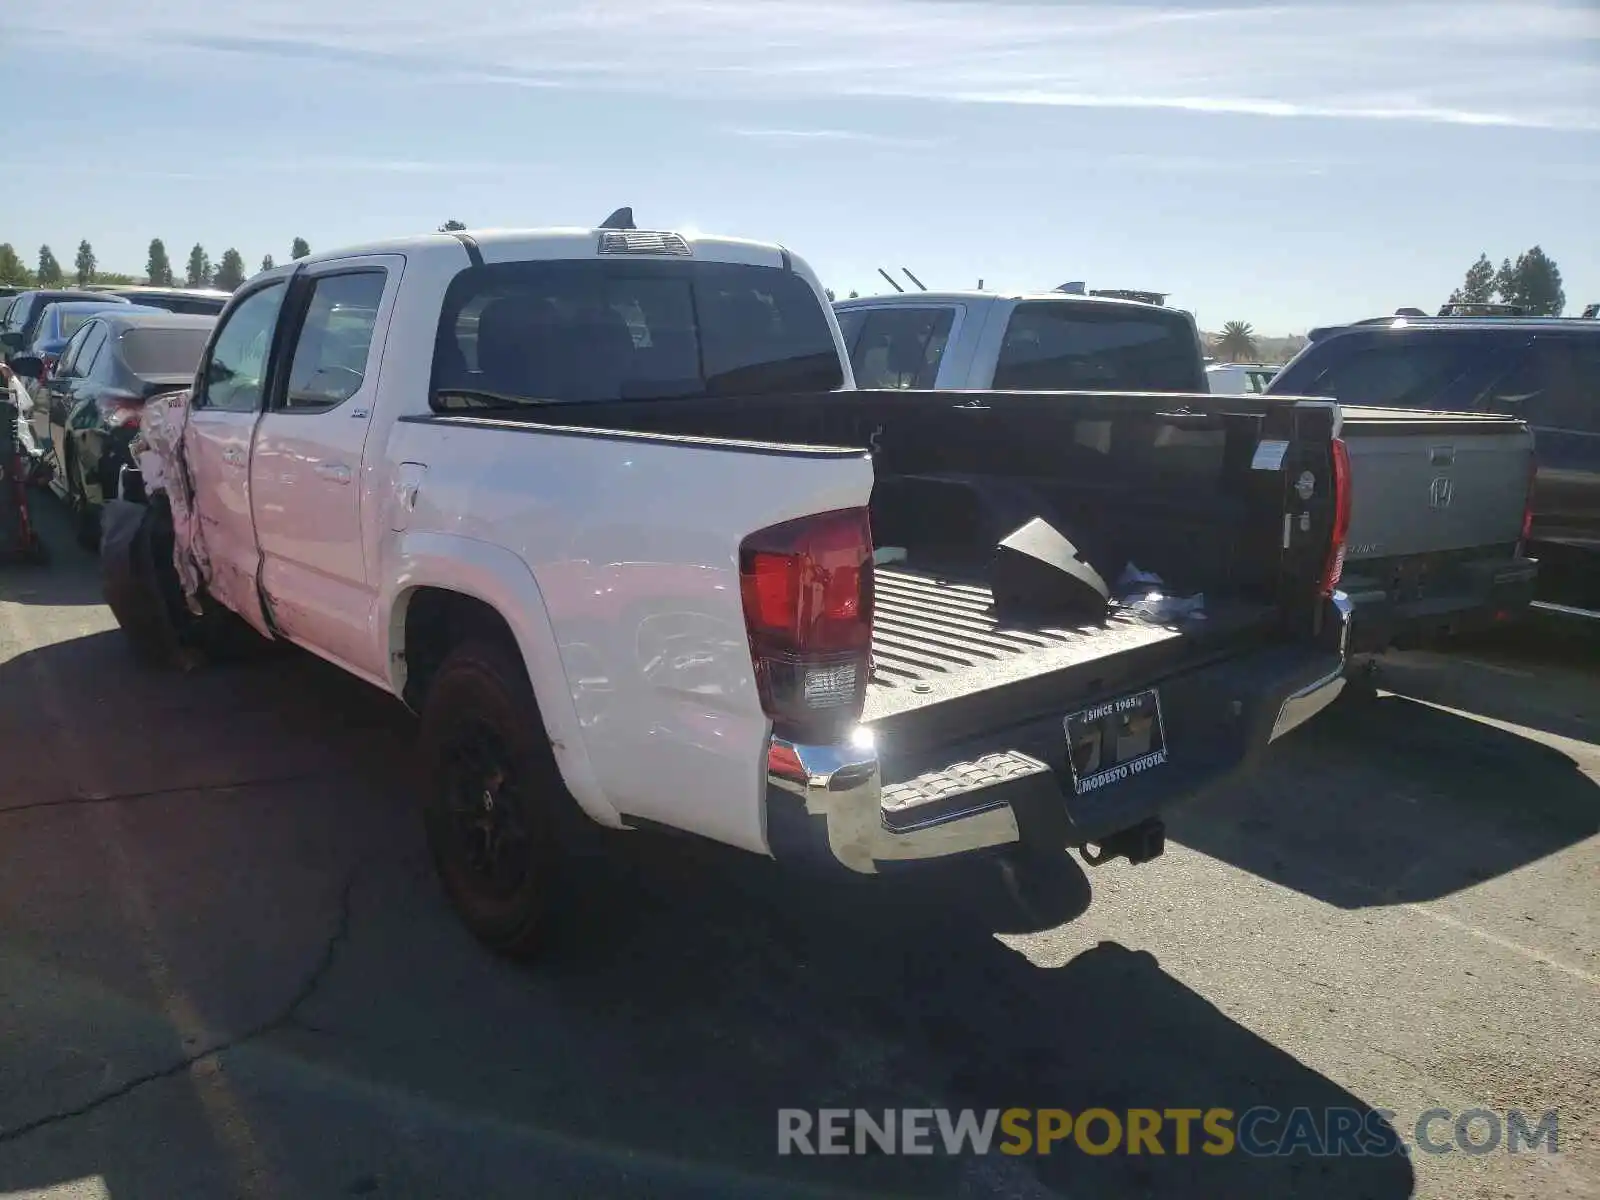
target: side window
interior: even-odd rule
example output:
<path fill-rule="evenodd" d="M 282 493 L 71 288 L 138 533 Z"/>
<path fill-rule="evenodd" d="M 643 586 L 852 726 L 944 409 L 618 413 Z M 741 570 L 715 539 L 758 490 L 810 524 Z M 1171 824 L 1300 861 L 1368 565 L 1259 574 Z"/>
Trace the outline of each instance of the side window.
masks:
<path fill-rule="evenodd" d="M 1521 347 L 1517 353 L 1504 355 L 1504 361 L 1498 364 L 1499 375 L 1486 390 L 1477 407 L 1491 413 L 1506 415 L 1532 420 L 1530 408 L 1539 406 L 1539 399 L 1545 388 L 1544 371 L 1538 356 L 1531 348 Z"/>
<path fill-rule="evenodd" d="M 331 410 L 355 394 L 363 385 L 378 309 L 386 284 L 386 271 L 374 269 L 316 277 L 296 342 L 281 410 L 293 412 L 321 412 Z"/>
<path fill-rule="evenodd" d="M 96 321 L 85 327 L 86 338 L 79 348 L 77 359 L 73 365 L 74 374 L 78 376 L 87 376 L 92 370 L 107 340 L 108 328 L 103 322 Z"/>
<path fill-rule="evenodd" d="M 1526 418 L 1531 424 L 1552 429 L 1600 434 L 1600 339 L 1559 339 L 1542 339 L 1537 343 L 1534 356 L 1539 364 L 1541 389 L 1526 403 Z"/>
<path fill-rule="evenodd" d="M 253 412 L 258 410 L 264 390 L 266 371 L 278 314 L 286 289 L 284 282 L 276 282 L 246 297 L 228 316 L 216 336 L 204 379 L 204 394 L 196 398 L 195 407 L 228 412 Z"/>
<path fill-rule="evenodd" d="M 854 309 L 835 313 L 846 354 L 853 355 L 855 346 L 870 310 Z"/>
<path fill-rule="evenodd" d="M 79 353 L 88 336 L 92 333 L 95 323 L 91 321 L 81 328 L 71 337 L 61 353 L 54 373 L 57 378 L 73 375 Z"/>
<path fill-rule="evenodd" d="M 1303 394 L 1332 398 L 1346 404 L 1380 407 L 1425 408 L 1436 407 L 1448 389 L 1470 369 L 1474 356 L 1463 338 L 1438 338 L 1428 342 L 1397 340 L 1376 345 L 1337 360 L 1304 390 Z"/>
<path fill-rule="evenodd" d="M 933 387 L 953 322 L 954 310 L 949 308 L 890 308 L 869 311 L 852 352 L 852 365 L 858 387 L 866 389 L 929 389 Z"/>
<path fill-rule="evenodd" d="M 29 306 L 28 297 L 20 296 L 10 302 L 6 310 L 4 329 L 8 331 L 20 331 L 23 327 Z"/>

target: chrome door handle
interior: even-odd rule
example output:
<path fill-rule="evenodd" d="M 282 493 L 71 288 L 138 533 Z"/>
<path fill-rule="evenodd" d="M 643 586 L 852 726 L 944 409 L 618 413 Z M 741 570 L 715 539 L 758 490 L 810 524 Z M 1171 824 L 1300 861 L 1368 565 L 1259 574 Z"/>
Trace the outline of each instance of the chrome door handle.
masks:
<path fill-rule="evenodd" d="M 315 468 L 315 473 L 320 477 L 341 484 L 349 484 L 351 477 L 351 471 L 347 465 L 340 463 L 320 463 Z"/>

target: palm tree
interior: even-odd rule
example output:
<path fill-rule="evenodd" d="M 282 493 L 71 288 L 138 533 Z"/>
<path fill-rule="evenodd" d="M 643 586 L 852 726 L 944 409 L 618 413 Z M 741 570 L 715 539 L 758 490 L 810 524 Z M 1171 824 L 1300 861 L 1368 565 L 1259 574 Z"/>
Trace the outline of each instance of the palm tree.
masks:
<path fill-rule="evenodd" d="M 1232 362 L 1254 359 L 1258 353 L 1251 324 L 1243 321 L 1230 321 L 1225 324 L 1222 335 L 1214 342 L 1213 349 L 1218 356 L 1225 357 Z"/>

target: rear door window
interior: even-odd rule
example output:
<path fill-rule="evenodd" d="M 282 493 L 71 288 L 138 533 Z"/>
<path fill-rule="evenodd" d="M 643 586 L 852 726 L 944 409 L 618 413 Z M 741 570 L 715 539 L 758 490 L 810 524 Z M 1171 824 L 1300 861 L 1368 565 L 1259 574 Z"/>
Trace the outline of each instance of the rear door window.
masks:
<path fill-rule="evenodd" d="M 1518 346 L 1488 344 L 1484 339 L 1449 335 L 1426 338 L 1386 337 L 1348 353 L 1340 354 L 1336 343 L 1328 343 L 1333 362 L 1308 382 L 1299 371 L 1297 379 L 1273 390 L 1334 399 L 1345 404 L 1378 407 L 1411 408 L 1436 408 L 1448 404 L 1472 374 L 1494 370 L 1497 363 L 1512 364 Z"/>
<path fill-rule="evenodd" d="M 86 328 L 85 339 L 79 350 L 74 365 L 74 374 L 86 377 L 91 374 L 101 353 L 108 336 L 108 329 L 104 322 L 93 321 Z"/>
<path fill-rule="evenodd" d="M 947 307 L 893 307 L 868 311 L 851 353 L 853 371 L 857 387 L 865 389 L 930 389 L 934 387 L 940 363 L 948 342 L 954 318 L 954 309 Z"/>
<path fill-rule="evenodd" d="M 861 333 L 869 311 L 864 309 L 852 309 L 838 312 L 836 318 L 840 328 L 841 338 L 846 354 L 853 357 L 855 345 Z"/>
<path fill-rule="evenodd" d="M 87 337 L 92 333 L 92 329 L 82 328 L 71 338 L 63 349 L 53 374 L 58 378 L 69 376 L 73 374 L 79 353 Z"/>
<path fill-rule="evenodd" d="M 1018 303 L 1010 318 L 996 365 L 993 388 L 1005 390 L 1173 391 L 1198 392 L 1208 391 L 1194 327 L 1181 315 L 1152 307 L 1147 313 L 1126 306 L 1038 301 Z"/>
<path fill-rule="evenodd" d="M 1525 401 L 1525 415 L 1530 424 L 1556 431 L 1600 434 L 1600 339 L 1542 338 L 1536 344 L 1534 357 L 1538 363 L 1540 388 Z"/>
<path fill-rule="evenodd" d="M 379 306 L 388 276 L 383 269 L 365 269 L 316 276 L 296 344 L 282 406 L 287 412 L 328 411 L 355 394 L 363 385 Z"/>
<path fill-rule="evenodd" d="M 837 348 L 821 301 L 802 276 L 779 268 L 717 263 L 608 260 L 496 263 L 462 271 L 447 289 L 435 351 L 432 405 L 445 410 L 534 402 L 564 403 L 837 389 L 844 379 Z"/>

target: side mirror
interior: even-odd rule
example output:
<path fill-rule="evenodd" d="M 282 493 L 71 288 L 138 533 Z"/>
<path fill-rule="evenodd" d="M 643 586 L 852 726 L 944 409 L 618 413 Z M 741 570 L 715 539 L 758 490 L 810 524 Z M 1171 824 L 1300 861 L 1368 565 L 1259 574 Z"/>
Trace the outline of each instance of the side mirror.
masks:
<path fill-rule="evenodd" d="M 20 377 L 37 381 L 43 376 L 43 361 L 36 355 L 19 355 L 12 359 L 8 365 L 14 374 Z"/>
<path fill-rule="evenodd" d="M 21 331 L 10 330 L 0 333 L 0 345 L 10 352 L 23 349 L 23 341 Z"/>

